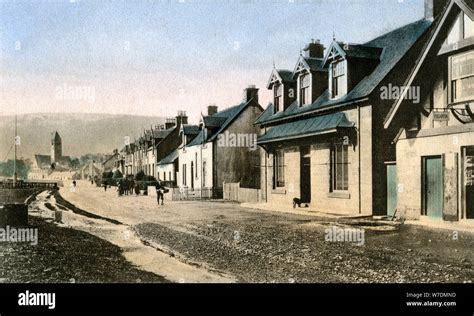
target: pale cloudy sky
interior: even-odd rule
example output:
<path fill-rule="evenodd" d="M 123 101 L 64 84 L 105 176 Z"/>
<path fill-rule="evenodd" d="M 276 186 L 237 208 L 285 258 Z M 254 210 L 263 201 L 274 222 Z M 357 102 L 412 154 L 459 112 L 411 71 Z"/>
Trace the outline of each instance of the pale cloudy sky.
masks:
<path fill-rule="evenodd" d="M 177 110 L 186 110 L 192 120 L 197 120 L 199 112 L 205 112 L 208 104 L 215 104 L 222 108 L 240 103 L 243 87 L 253 83 L 260 88 L 260 103 L 265 107 L 270 100 L 270 94 L 265 87 L 274 61 L 278 68 L 293 69 L 301 48 L 313 38 L 320 39 L 328 47 L 334 32 L 338 40 L 353 42 L 365 42 L 385 32 L 423 17 L 423 0 L 291 0 L 165 1 L 30 1 L 16 2 L 4 1 L 0 3 L 0 114 L 43 112 L 71 112 L 133 114 L 160 116 L 174 116 Z M 81 88 L 82 94 L 62 95 L 65 90 Z"/>

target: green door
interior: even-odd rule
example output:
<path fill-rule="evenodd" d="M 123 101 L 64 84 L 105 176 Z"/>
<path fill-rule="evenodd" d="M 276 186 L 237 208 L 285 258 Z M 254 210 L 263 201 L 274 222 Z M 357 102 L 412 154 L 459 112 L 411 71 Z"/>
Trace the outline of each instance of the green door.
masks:
<path fill-rule="evenodd" d="M 443 180 L 442 161 L 441 157 L 432 157 L 428 158 L 425 158 L 425 165 L 424 169 L 425 175 L 424 187 L 425 191 L 424 193 L 425 201 L 425 215 L 432 218 L 442 218 L 443 206 Z"/>
<path fill-rule="evenodd" d="M 387 165 L 387 215 L 389 216 L 393 216 L 397 207 L 397 197 L 398 193 L 397 180 L 397 172 L 396 165 L 394 164 L 391 164 Z"/>

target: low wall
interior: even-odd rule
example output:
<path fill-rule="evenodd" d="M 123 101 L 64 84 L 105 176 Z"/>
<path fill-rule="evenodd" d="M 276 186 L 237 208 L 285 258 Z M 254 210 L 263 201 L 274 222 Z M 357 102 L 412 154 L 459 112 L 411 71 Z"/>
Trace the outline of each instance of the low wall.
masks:
<path fill-rule="evenodd" d="M 0 205 L 8 204 L 13 203 L 24 203 L 27 198 L 38 190 L 39 189 L 29 188 L 20 188 L 14 189 L 0 188 Z"/>
<path fill-rule="evenodd" d="M 242 203 L 257 203 L 261 202 L 262 198 L 262 192 L 260 189 L 244 188 L 240 187 L 240 183 L 224 183 L 223 187 L 224 189 L 223 196 L 224 200 L 235 201 Z"/>
<path fill-rule="evenodd" d="M 10 226 L 19 227 L 28 225 L 28 205 L 21 203 L 16 203 L 14 204 L 6 204 L 0 206 L 0 227 L 5 228 L 3 227 Z"/>

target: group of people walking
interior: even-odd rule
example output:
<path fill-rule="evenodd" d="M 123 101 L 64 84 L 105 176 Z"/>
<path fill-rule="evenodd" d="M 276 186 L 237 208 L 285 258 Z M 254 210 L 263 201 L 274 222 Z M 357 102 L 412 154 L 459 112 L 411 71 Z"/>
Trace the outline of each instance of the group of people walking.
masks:
<path fill-rule="evenodd" d="M 138 182 L 133 179 L 129 178 L 125 178 L 117 180 L 117 191 L 119 196 L 126 195 L 133 195 L 134 192 L 138 196 L 140 193 L 140 186 Z M 166 187 L 165 188 L 159 180 L 155 185 L 157 200 L 158 205 L 164 205 L 164 194 L 170 191 Z M 104 179 L 102 185 L 105 191 L 107 191 L 107 188 L 113 184 L 108 182 L 108 181 Z M 92 185 L 95 181 L 91 181 Z M 147 188 L 145 188 L 145 192 L 147 192 Z"/>

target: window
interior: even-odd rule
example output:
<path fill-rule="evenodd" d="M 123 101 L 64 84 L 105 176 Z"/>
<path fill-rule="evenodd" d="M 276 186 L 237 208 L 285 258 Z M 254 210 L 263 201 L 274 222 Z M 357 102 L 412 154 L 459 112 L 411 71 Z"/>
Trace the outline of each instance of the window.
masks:
<path fill-rule="evenodd" d="M 300 104 L 301 106 L 306 105 L 311 103 L 311 79 L 310 74 L 305 74 L 300 76 Z"/>
<path fill-rule="evenodd" d="M 166 181 L 166 172 L 163 172 L 164 179 L 162 180 Z"/>
<path fill-rule="evenodd" d="M 279 111 L 283 110 L 282 101 L 283 89 L 283 85 L 281 84 L 276 84 L 274 87 L 274 109 L 275 113 L 279 112 Z"/>
<path fill-rule="evenodd" d="M 183 186 L 186 186 L 187 185 L 186 180 L 186 164 L 183 164 L 182 167 L 182 181 Z"/>
<path fill-rule="evenodd" d="M 206 187 L 206 163 L 205 159 L 202 163 L 202 186 L 205 187 Z"/>
<path fill-rule="evenodd" d="M 331 191 L 348 191 L 348 145 L 340 144 L 333 144 L 331 151 Z"/>
<path fill-rule="evenodd" d="M 170 170 L 169 172 L 169 181 L 173 181 L 172 176 L 172 174 Z"/>
<path fill-rule="evenodd" d="M 346 62 L 344 61 L 338 61 L 340 62 L 333 63 L 331 67 L 332 71 L 332 98 L 335 98 L 341 96 L 345 94 L 347 89 L 346 70 Z"/>
<path fill-rule="evenodd" d="M 279 150 L 275 152 L 274 157 L 274 165 L 273 186 L 274 188 L 283 187 L 285 186 L 284 167 L 284 152 L 283 150 Z"/>
<path fill-rule="evenodd" d="M 196 165 L 195 172 L 195 178 L 198 179 L 198 156 L 196 152 L 195 154 L 195 167 Z"/>
<path fill-rule="evenodd" d="M 451 57 L 451 102 L 459 102 L 466 101 L 474 99 L 474 51 L 462 54 Z"/>

